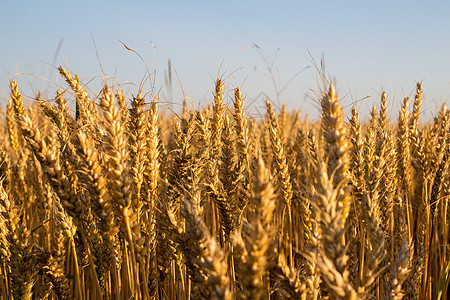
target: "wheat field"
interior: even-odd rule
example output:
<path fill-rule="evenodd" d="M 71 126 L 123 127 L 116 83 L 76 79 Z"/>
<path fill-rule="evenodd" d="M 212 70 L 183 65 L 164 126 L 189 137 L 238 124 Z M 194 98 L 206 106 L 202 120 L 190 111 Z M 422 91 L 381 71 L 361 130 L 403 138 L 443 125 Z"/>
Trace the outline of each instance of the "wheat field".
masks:
<path fill-rule="evenodd" d="M 40 94 L 26 107 L 16 81 L 11 79 L 9 102 L 0 126 L 0 299 L 446 299 L 448 295 L 450 246 L 449 242 L 450 150 L 449 145 L 450 113 L 444 105 L 432 121 L 419 122 L 423 95 L 421 82 L 417 84 L 414 99 L 405 98 L 399 112 L 388 112 L 388 100 L 384 92 L 365 123 L 361 121 L 355 105 L 349 116 L 345 116 L 334 86 L 324 82 L 320 98 L 321 117 L 316 123 L 301 118 L 300 112 L 277 111 L 268 100 L 264 118 L 256 118 L 246 114 L 246 103 L 239 89 L 227 86 L 219 77 L 210 104 L 196 109 L 185 104 L 180 115 L 161 110 L 164 102 L 155 95 L 138 90 L 134 95 L 106 82 L 99 94 L 92 94 L 77 77 L 60 67 L 58 72 L 65 81 L 50 99 L 43 99 Z M 69 110 L 69 103 L 76 103 L 75 111 Z"/>

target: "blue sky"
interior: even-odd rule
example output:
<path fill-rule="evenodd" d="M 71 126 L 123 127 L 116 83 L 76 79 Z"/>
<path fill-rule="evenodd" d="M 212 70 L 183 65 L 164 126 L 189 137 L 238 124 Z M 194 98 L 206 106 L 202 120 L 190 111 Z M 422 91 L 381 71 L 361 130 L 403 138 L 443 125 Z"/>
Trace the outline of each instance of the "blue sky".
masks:
<path fill-rule="evenodd" d="M 327 74 L 336 80 L 339 96 L 346 105 L 354 99 L 369 98 L 358 103 L 362 112 L 367 114 L 373 103 L 377 103 L 382 90 L 386 90 L 391 104 L 396 109 L 404 96 L 412 96 L 416 81 L 424 81 L 424 115 L 429 118 L 442 104 L 450 99 L 450 5 L 445 1 L 186 1 L 12 1 L 0 0 L 0 99 L 4 104 L 8 91 L 8 77 L 20 72 L 34 75 L 16 75 L 26 96 L 33 96 L 33 90 L 49 90 L 49 98 L 54 95 L 55 83 L 64 86 L 61 79 L 57 78 L 54 66 L 63 65 L 87 81 L 101 74 L 93 39 L 105 74 L 121 78 L 116 82 L 136 93 L 137 88 L 124 82 L 129 81 L 138 84 L 145 75 L 146 67 L 136 54 L 126 50 L 118 40 L 122 41 L 141 55 L 153 75 L 143 88 L 150 91 L 152 81 L 157 90 L 164 87 L 164 74 L 167 69 L 167 61 L 164 55 L 150 45 L 155 44 L 173 63 L 189 101 L 194 104 L 210 102 L 215 78 L 219 73 L 227 79 L 229 96 L 235 86 L 240 86 L 248 102 L 263 92 L 276 102 L 274 83 L 280 88 L 289 83 L 278 98 L 292 109 L 301 109 L 306 114 L 317 116 L 316 97 L 311 90 L 317 89 L 317 70 L 311 65 L 324 57 Z M 174 78 L 173 89 L 173 102 L 181 103 L 183 96 L 179 85 Z M 276 56 L 273 66 L 274 79 L 270 77 L 261 52 L 270 60 Z M 102 79 L 98 77 L 88 84 L 96 93 Z M 163 102 L 169 98 L 167 91 L 163 89 L 160 94 Z M 61 39 L 63 44 L 54 63 L 54 57 Z M 254 44 L 258 45 L 261 51 L 255 50 Z M 394 110 L 391 117 L 398 117 Z"/>

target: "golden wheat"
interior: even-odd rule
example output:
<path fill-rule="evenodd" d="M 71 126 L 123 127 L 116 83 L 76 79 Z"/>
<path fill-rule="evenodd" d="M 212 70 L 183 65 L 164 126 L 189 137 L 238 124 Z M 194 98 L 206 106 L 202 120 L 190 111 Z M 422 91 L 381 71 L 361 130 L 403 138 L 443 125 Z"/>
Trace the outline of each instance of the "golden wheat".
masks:
<path fill-rule="evenodd" d="M 59 71 L 69 86 L 64 92 L 57 91 L 53 103 L 40 94 L 27 106 L 16 82 L 12 79 L 5 121 L 0 126 L 6 138 L 0 139 L 0 299 L 375 299 L 441 299 L 449 294 L 450 244 L 448 227 L 450 184 L 449 112 L 444 105 L 432 122 L 421 122 L 420 113 L 423 100 L 422 83 L 417 84 L 412 113 L 408 107 L 410 98 L 404 98 L 396 125 L 388 116 L 387 94 L 383 91 L 378 108 L 374 104 L 368 123 L 360 121 L 358 111 L 354 105 L 347 125 L 334 85 L 330 85 L 321 98 L 321 119 L 315 123 L 302 120 L 299 112 L 289 113 L 284 105 L 278 115 L 268 100 L 265 120 L 247 116 L 240 89 L 234 89 L 231 108 L 226 105 L 225 81 L 217 79 L 211 107 L 192 109 L 184 102 L 182 116 L 164 114 L 164 100 L 140 90 L 133 96 L 105 84 L 98 96 L 89 94 L 83 83 L 60 66 Z M 75 102 L 75 112 L 69 111 L 69 102 Z"/>

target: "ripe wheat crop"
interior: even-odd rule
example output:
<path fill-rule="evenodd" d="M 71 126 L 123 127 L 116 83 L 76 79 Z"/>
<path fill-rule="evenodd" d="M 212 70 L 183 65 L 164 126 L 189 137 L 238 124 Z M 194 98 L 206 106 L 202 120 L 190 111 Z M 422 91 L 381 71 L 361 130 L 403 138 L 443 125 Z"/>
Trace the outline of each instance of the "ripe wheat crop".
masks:
<path fill-rule="evenodd" d="M 449 232 L 450 160 L 450 113 L 444 105 L 435 118 L 425 124 L 419 120 L 423 94 L 421 83 L 417 85 L 414 99 L 405 98 L 396 120 L 388 120 L 386 92 L 374 107 L 367 122 L 361 122 L 358 109 L 354 106 L 350 116 L 345 117 L 334 86 L 325 86 L 320 100 L 321 116 L 317 123 L 301 119 L 299 112 L 277 111 L 267 100 L 265 118 L 254 118 L 245 114 L 246 103 L 238 87 L 228 96 L 224 81 L 217 79 L 210 105 L 195 109 L 185 106 L 180 116 L 162 110 L 163 100 L 139 90 L 133 96 L 105 83 L 97 95 L 88 93 L 84 83 L 61 67 L 58 71 L 67 84 L 49 100 L 38 94 L 34 102 L 26 106 L 16 81 L 11 80 L 9 102 L 0 127 L 0 299 L 442 299 L 448 297 L 450 258 Z M 75 112 L 69 109 L 69 103 L 76 103 Z"/>

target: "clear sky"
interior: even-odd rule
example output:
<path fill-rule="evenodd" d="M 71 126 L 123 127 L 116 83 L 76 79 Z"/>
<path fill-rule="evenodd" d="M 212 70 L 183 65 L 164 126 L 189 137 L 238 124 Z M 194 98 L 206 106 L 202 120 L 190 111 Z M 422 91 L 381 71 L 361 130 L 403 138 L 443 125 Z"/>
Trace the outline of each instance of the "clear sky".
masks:
<path fill-rule="evenodd" d="M 359 102 L 362 112 L 367 113 L 373 104 L 378 102 L 381 91 L 386 90 L 391 104 L 396 110 L 402 98 L 413 94 L 416 81 L 424 81 L 424 115 L 429 118 L 450 96 L 450 2 L 446 1 L 196 1 L 12 1 L 0 0 L 0 97 L 2 104 L 6 101 L 8 90 L 8 77 L 16 74 L 25 95 L 33 97 L 33 90 L 49 90 L 49 97 L 54 96 L 55 82 L 64 86 L 54 67 L 61 64 L 85 80 L 102 74 L 94 45 L 94 40 L 102 67 L 107 75 L 138 84 L 145 75 L 146 67 L 136 54 L 126 50 L 119 40 L 140 54 L 150 70 L 157 89 L 163 88 L 167 61 L 163 54 L 150 45 L 155 45 L 170 58 L 179 76 L 181 84 L 193 104 L 210 102 L 217 73 L 227 78 L 229 95 L 235 86 L 240 86 L 249 102 L 262 92 L 276 101 L 275 83 L 282 91 L 278 98 L 292 109 L 300 108 L 305 113 L 317 117 L 316 97 L 310 89 L 317 89 L 317 70 L 312 65 L 324 58 L 327 74 L 336 79 L 339 96 L 346 105 L 354 99 L 369 98 Z M 174 74 L 173 101 L 180 104 L 183 98 Z M 270 78 L 264 56 L 270 61 L 276 56 L 273 65 L 274 78 Z M 101 83 L 100 77 L 88 84 L 96 93 Z M 135 93 L 136 88 L 121 81 L 116 81 Z M 161 90 L 162 101 L 169 99 L 168 90 Z M 54 60 L 60 41 L 62 43 L 55 62 Z M 50 79 L 50 85 L 41 77 Z M 150 90 L 148 82 L 143 88 Z M 398 117 L 395 110 L 392 117 Z"/>

